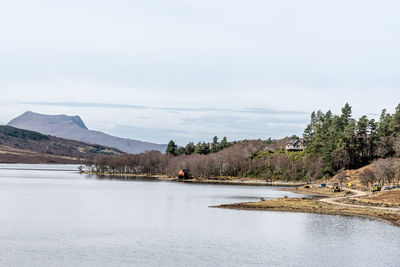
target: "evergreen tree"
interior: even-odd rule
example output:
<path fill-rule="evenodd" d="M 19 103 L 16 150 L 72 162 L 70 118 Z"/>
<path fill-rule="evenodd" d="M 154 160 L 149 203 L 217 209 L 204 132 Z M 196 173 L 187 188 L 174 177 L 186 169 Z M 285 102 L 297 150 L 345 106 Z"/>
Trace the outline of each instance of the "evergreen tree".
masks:
<path fill-rule="evenodd" d="M 190 155 L 194 153 L 195 153 L 196 147 L 193 142 L 190 142 L 186 145 L 185 150 L 185 154 Z"/>
<path fill-rule="evenodd" d="M 371 159 L 376 156 L 376 152 L 379 141 L 378 124 L 379 123 L 376 123 L 374 119 L 371 119 L 369 122 L 369 137 L 368 141 L 369 145 L 369 151 L 370 159 Z"/>
<path fill-rule="evenodd" d="M 342 113 L 341 117 L 344 128 L 345 127 L 348 125 L 351 119 L 352 115 L 352 109 L 351 107 L 347 102 L 344 107 L 342 109 Z"/>
<path fill-rule="evenodd" d="M 391 115 L 385 111 L 387 110 L 385 109 L 383 109 L 381 113 L 380 120 L 378 125 L 378 129 L 377 129 L 379 137 L 387 136 L 391 135 L 390 128 L 391 119 Z"/>
<path fill-rule="evenodd" d="M 304 132 L 303 136 L 308 139 L 310 139 L 314 137 L 315 131 L 317 124 L 317 120 L 315 110 L 311 115 L 311 121 L 309 125 L 308 124 Z"/>
<path fill-rule="evenodd" d="M 186 151 L 184 147 L 177 147 L 176 150 L 176 156 L 182 155 L 185 154 Z"/>
<path fill-rule="evenodd" d="M 166 153 L 175 156 L 177 155 L 177 150 L 176 152 L 177 146 L 173 140 L 171 140 L 168 144 L 167 146 Z"/>
<path fill-rule="evenodd" d="M 211 153 L 215 153 L 219 151 L 218 141 L 218 137 L 216 136 L 214 136 L 213 141 L 211 145 Z"/>
<path fill-rule="evenodd" d="M 226 148 L 229 146 L 226 135 L 221 141 L 219 145 L 219 150 L 221 150 Z"/>
<path fill-rule="evenodd" d="M 400 137 L 400 103 L 396 108 L 395 113 L 392 115 L 388 126 L 390 134 L 391 134 L 397 137 Z"/>
<path fill-rule="evenodd" d="M 358 156 L 356 152 L 356 121 L 352 118 L 348 123 L 344 130 L 343 136 L 343 140 L 345 145 L 345 148 L 348 153 L 350 160 L 350 166 L 351 168 L 355 165 L 358 160 Z"/>
<path fill-rule="evenodd" d="M 359 153 L 361 160 L 360 164 L 364 163 L 368 160 L 369 156 L 369 145 L 368 140 L 369 126 L 370 124 L 368 118 L 364 115 L 358 120 L 356 128 L 357 138 L 357 147 L 355 153 Z"/>
<path fill-rule="evenodd" d="M 206 155 L 210 153 L 210 144 L 208 143 L 202 142 L 201 146 L 201 150 L 200 154 L 202 154 Z"/>
<path fill-rule="evenodd" d="M 201 142 L 198 142 L 195 147 L 195 152 L 193 153 L 199 154 L 203 154 L 201 153 L 202 151 L 202 146 Z"/>

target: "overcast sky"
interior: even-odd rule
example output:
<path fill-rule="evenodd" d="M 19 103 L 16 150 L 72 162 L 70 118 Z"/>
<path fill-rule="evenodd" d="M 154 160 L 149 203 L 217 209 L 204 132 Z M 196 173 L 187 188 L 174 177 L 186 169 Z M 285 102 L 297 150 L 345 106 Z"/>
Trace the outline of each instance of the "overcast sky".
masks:
<path fill-rule="evenodd" d="M 356 117 L 368 113 L 372 118 L 386 106 L 390 112 L 400 103 L 400 52 L 399 15 L 400 5 L 398 1 L 338 0 L 333 1 L 205 0 L 190 1 L 178 0 L 62 0 L 0 0 L 0 123 L 4 124 L 27 110 L 49 114 L 80 115 L 90 129 L 100 130 L 119 136 L 161 143 L 174 139 L 181 145 L 189 141 L 210 140 L 215 135 L 226 136 L 230 139 L 276 138 L 302 133 L 312 111 L 317 109 L 328 110 L 338 113 L 346 102 L 350 102 Z"/>

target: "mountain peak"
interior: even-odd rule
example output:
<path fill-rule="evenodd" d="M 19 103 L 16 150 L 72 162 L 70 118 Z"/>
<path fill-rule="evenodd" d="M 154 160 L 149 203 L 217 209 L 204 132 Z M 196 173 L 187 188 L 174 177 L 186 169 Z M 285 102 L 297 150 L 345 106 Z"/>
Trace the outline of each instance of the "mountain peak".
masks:
<path fill-rule="evenodd" d="M 79 126 L 79 127 L 84 129 L 88 129 L 80 117 L 81 116 L 75 115 L 77 116 L 70 117 L 73 122 L 74 123 Z"/>
<path fill-rule="evenodd" d="M 76 126 L 83 129 L 88 129 L 82 120 L 78 115 L 74 116 L 60 115 L 49 115 L 37 113 L 30 111 L 28 111 L 14 119 L 7 124 L 10 126 L 18 127 L 22 125 L 27 126 L 27 123 L 37 124 L 37 123 L 41 124 L 45 123 L 54 125 L 55 124 L 62 124 Z"/>

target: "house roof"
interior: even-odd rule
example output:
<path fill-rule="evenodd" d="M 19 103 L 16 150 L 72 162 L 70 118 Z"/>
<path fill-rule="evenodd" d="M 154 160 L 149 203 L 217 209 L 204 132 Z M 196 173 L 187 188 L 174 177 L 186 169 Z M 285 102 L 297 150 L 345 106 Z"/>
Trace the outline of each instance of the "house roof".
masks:
<path fill-rule="evenodd" d="M 291 145 L 295 145 L 299 142 L 303 143 L 304 144 L 305 143 L 303 139 L 295 139 L 290 141 L 286 144 Z"/>
<path fill-rule="evenodd" d="M 291 140 L 291 141 L 287 143 L 293 145 L 294 145 L 300 140 L 296 139 L 295 140 Z"/>

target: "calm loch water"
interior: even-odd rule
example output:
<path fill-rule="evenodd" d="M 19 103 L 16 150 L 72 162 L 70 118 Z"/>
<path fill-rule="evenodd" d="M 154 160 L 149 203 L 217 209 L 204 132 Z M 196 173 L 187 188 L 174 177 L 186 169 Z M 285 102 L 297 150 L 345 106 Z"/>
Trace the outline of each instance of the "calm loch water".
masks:
<path fill-rule="evenodd" d="M 0 166 L 0 266 L 236 266 L 400 266 L 400 229 L 378 221 L 348 217 L 279 212 L 245 211 L 208 208 L 212 205 L 279 197 L 293 194 L 266 187 L 201 185 L 148 181 L 122 181 L 91 178 L 76 172 L 76 166 L 34 165 L 4 165 Z"/>

